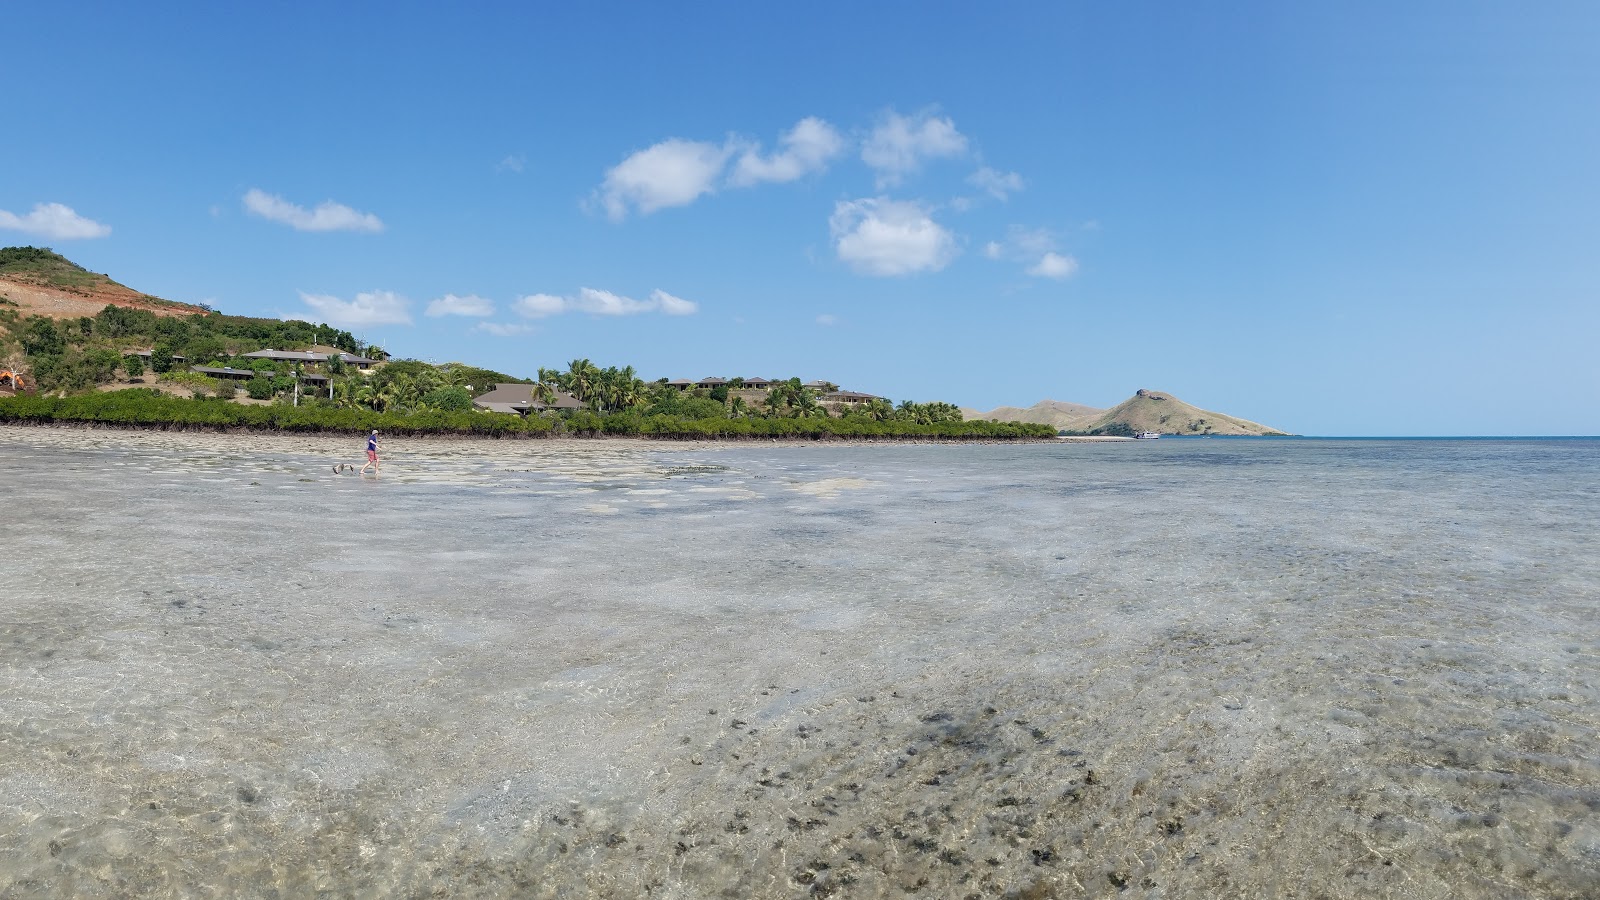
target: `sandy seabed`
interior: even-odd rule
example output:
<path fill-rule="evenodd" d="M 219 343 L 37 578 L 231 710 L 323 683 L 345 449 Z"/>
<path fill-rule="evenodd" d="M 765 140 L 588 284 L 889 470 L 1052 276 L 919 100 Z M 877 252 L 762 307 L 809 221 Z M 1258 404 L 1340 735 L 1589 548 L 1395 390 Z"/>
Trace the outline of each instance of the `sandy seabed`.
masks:
<path fill-rule="evenodd" d="M 8 519 L 0 588 L 0 896 L 451 897 L 1588 897 L 1600 892 L 1600 644 L 1595 626 L 1600 587 L 1600 442 L 1140 442 L 1136 445 L 667 445 L 645 441 L 390 440 L 381 479 L 333 474 L 335 463 L 361 463 L 361 439 L 0 428 L 0 506 Z"/>

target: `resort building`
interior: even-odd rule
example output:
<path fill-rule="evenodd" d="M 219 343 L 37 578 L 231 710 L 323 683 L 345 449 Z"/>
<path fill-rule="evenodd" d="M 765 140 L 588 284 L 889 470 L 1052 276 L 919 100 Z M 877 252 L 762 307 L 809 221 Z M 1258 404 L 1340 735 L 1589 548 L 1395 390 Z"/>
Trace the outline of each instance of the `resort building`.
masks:
<path fill-rule="evenodd" d="M 764 378 L 756 377 L 744 379 L 743 384 L 744 389 L 757 390 L 767 390 L 771 388 L 772 382 Z"/>
<path fill-rule="evenodd" d="M 819 394 L 818 400 L 825 403 L 837 403 L 849 405 L 853 405 L 870 403 L 876 400 L 885 399 L 874 395 L 850 391 L 832 391 Z"/>
<path fill-rule="evenodd" d="M 280 351 L 270 348 L 241 355 L 246 358 L 263 359 L 277 362 L 298 363 L 310 365 L 319 365 L 327 362 L 336 354 L 347 365 L 351 365 L 364 371 L 378 361 L 346 352 L 335 354 L 311 351 Z"/>
<path fill-rule="evenodd" d="M 674 379 L 666 382 L 667 386 L 683 391 L 689 390 L 694 387 L 694 382 L 687 379 Z"/>
<path fill-rule="evenodd" d="M 260 374 L 252 370 L 243 370 L 226 367 L 191 366 L 190 371 L 220 379 L 228 379 L 242 381 L 251 379 Z"/>
<path fill-rule="evenodd" d="M 708 390 L 727 385 L 727 380 L 717 377 L 707 377 L 695 383 L 695 388 Z"/>
<path fill-rule="evenodd" d="M 485 411 L 516 414 L 525 416 L 530 412 L 541 412 L 547 409 L 572 410 L 584 408 L 582 402 L 569 392 L 557 391 L 554 400 L 548 403 L 534 400 L 533 395 L 534 385 L 523 383 L 497 384 L 494 389 L 473 399 L 474 407 Z"/>
<path fill-rule="evenodd" d="M 153 351 L 148 349 L 143 350 L 131 350 L 123 351 L 123 356 L 136 356 L 141 358 L 148 363 L 151 359 Z M 180 354 L 174 354 L 171 360 L 175 363 L 181 363 L 186 362 L 186 357 Z"/>

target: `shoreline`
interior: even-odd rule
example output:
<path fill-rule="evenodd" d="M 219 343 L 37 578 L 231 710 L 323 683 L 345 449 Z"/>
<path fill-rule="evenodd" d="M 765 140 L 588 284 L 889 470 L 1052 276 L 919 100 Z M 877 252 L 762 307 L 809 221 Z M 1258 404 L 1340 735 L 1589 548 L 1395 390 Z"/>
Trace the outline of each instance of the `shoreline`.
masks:
<path fill-rule="evenodd" d="M 1000 445 L 1053 443 L 1062 439 L 1055 436 L 997 438 L 988 436 L 855 436 L 821 435 L 803 437 L 783 436 L 731 435 L 711 437 L 693 436 L 586 433 L 539 433 L 513 432 L 501 434 L 426 432 L 412 434 L 388 431 L 384 440 L 490 443 L 504 442 L 525 443 L 645 444 L 683 446 L 747 445 L 790 446 L 892 444 L 983 444 Z M 250 437 L 310 438 L 343 441 L 364 438 L 364 432 L 294 430 L 237 426 L 212 426 L 184 423 L 127 424 L 83 421 L 57 421 L 45 422 L 19 420 L 0 422 L 0 434 L 7 428 L 123 433 L 220 435 Z M 1086 443 L 1104 438 L 1085 438 Z"/>

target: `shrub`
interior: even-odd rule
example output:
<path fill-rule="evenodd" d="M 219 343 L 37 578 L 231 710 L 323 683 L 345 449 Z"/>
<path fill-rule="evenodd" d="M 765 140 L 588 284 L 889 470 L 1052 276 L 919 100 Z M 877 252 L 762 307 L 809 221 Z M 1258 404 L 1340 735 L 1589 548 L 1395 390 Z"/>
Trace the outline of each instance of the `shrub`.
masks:
<path fill-rule="evenodd" d="M 125 371 L 129 378 L 139 378 L 144 374 L 145 368 L 144 362 L 142 357 L 135 355 L 123 356 L 122 363 Z M 109 306 L 106 308 L 113 308 Z"/>
<path fill-rule="evenodd" d="M 248 380 L 245 385 L 248 396 L 253 399 L 262 400 L 270 399 L 274 394 L 272 379 L 259 375 Z"/>

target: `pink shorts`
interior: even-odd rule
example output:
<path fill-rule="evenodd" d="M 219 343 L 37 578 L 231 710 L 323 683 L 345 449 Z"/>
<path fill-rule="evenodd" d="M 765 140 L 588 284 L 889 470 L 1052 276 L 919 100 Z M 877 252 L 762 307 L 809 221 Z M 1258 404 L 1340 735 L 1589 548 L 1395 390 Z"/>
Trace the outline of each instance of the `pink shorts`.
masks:
<path fill-rule="evenodd" d="M 378 456 L 377 452 L 372 450 L 366 451 L 368 461 L 373 462 L 378 462 Z"/>

